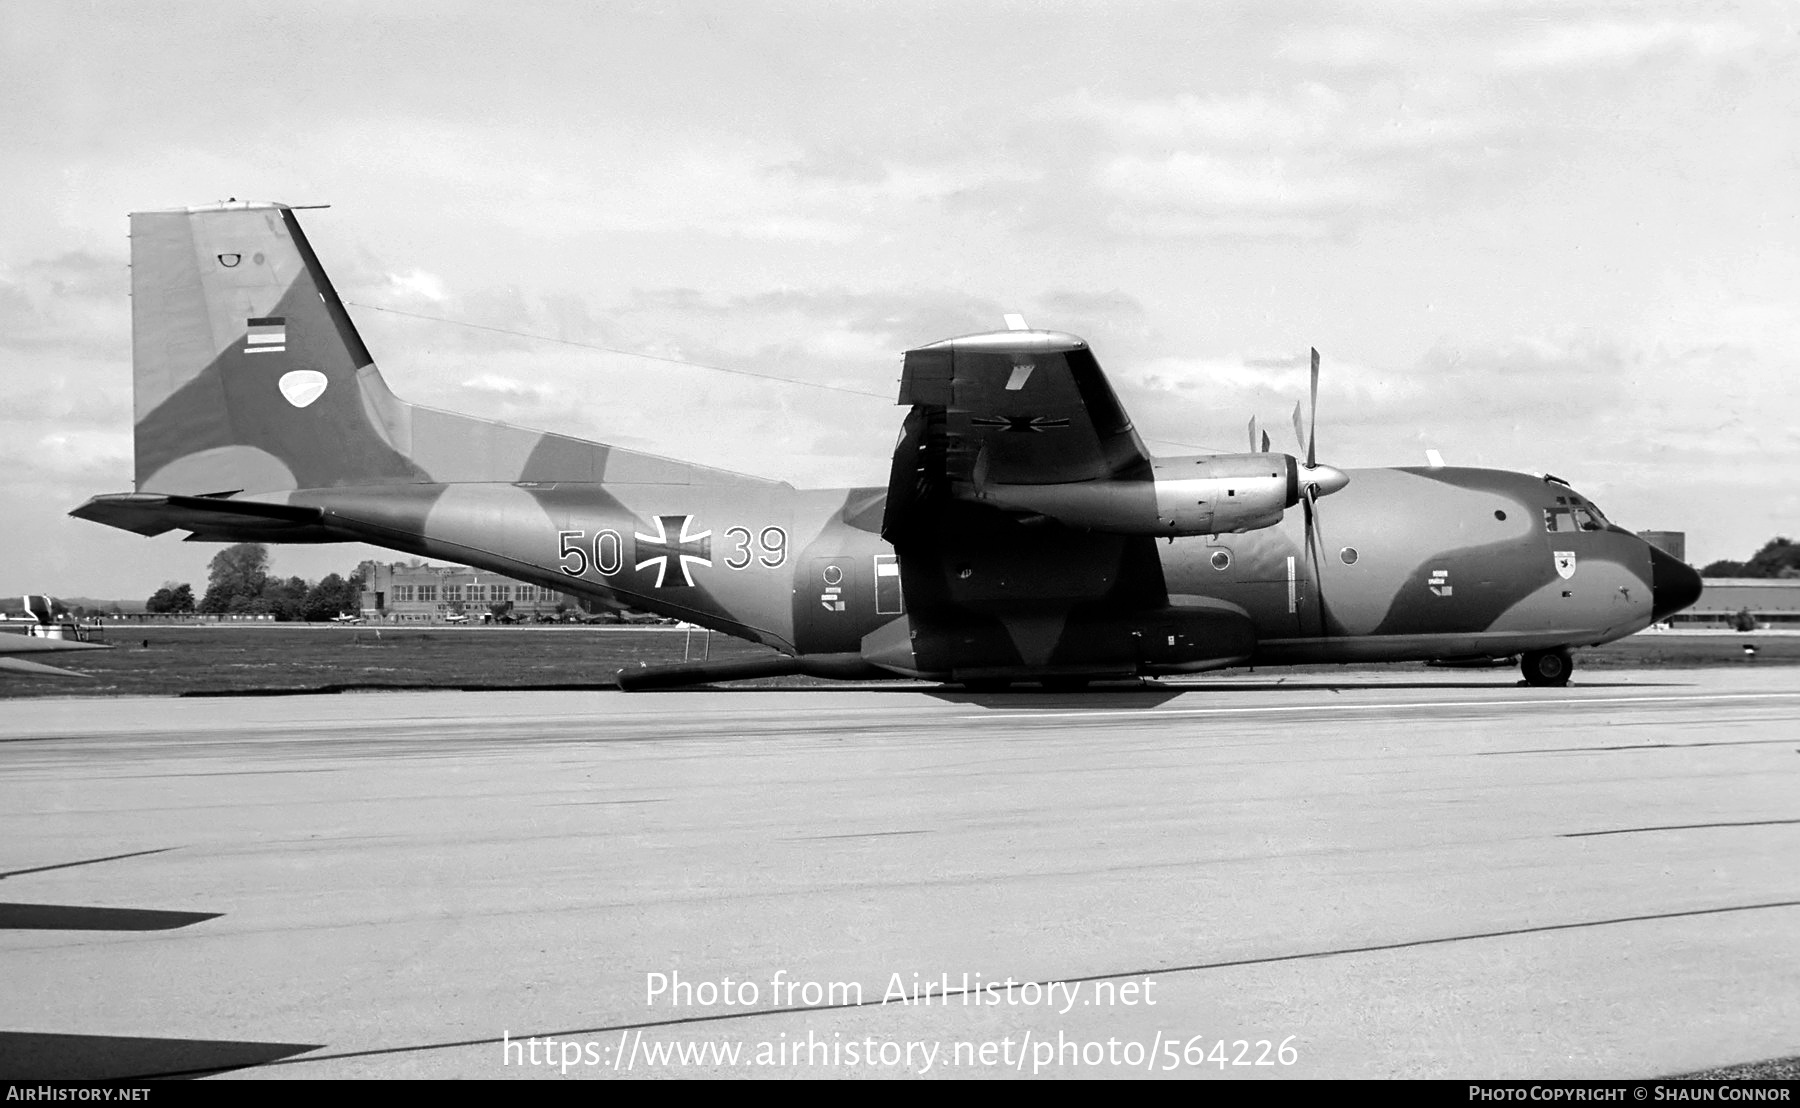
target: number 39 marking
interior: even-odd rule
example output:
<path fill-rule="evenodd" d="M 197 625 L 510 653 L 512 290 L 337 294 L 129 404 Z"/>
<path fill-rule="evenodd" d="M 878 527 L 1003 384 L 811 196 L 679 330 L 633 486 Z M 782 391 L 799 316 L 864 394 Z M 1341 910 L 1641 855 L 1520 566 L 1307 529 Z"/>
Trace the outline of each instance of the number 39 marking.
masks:
<path fill-rule="evenodd" d="M 737 572 L 749 567 L 753 561 L 758 561 L 767 568 L 777 568 L 784 564 L 787 556 L 788 536 L 784 529 L 774 526 L 765 527 L 755 538 L 755 546 L 752 545 L 753 534 L 747 527 L 735 526 L 725 531 L 726 537 L 734 543 L 733 553 L 725 559 L 725 566 Z"/>

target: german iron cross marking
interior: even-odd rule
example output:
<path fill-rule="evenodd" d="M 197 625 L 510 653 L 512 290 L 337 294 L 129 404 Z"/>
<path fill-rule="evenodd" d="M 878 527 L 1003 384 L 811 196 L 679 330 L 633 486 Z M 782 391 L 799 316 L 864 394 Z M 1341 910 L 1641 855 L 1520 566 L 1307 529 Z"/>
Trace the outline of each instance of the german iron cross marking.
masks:
<path fill-rule="evenodd" d="M 663 588 L 671 559 L 675 558 L 681 581 L 669 581 L 667 587 L 691 587 L 695 584 L 689 572 L 690 563 L 708 567 L 712 566 L 710 530 L 694 534 L 688 533 L 694 517 L 690 516 L 663 515 L 655 517 L 656 535 L 635 532 L 637 561 L 634 568 L 641 571 L 653 564 L 657 569 L 653 588 Z M 672 531 L 677 537 L 673 543 L 669 537 Z"/>

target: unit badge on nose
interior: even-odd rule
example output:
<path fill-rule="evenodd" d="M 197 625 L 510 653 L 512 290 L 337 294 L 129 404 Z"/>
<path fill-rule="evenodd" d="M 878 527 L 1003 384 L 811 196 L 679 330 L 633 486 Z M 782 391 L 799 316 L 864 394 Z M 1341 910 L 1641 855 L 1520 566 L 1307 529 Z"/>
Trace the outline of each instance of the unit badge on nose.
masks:
<path fill-rule="evenodd" d="M 1575 552 L 1569 551 L 1555 551 L 1553 555 L 1556 570 L 1560 578 L 1567 580 L 1574 576 L 1577 566 L 1577 557 Z"/>

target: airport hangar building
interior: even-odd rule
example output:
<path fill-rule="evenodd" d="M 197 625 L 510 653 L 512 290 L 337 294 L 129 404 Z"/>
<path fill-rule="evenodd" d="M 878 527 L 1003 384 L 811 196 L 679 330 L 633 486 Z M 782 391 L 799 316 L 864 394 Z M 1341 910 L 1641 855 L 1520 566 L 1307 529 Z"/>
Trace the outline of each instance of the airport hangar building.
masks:
<path fill-rule="evenodd" d="M 377 564 L 361 598 L 361 613 L 366 619 L 390 622 L 442 622 L 451 615 L 465 615 L 474 623 L 492 615 L 495 607 L 504 605 L 507 617 L 525 621 L 553 621 L 566 612 L 586 613 L 579 599 L 569 594 L 508 578 L 493 572 L 461 566 L 414 563 Z"/>
<path fill-rule="evenodd" d="M 1667 623 L 1674 628 L 1736 630 L 1745 612 L 1760 630 L 1800 630 L 1800 578 L 1703 578 L 1703 591 L 1694 605 L 1674 615 Z M 1645 531 L 1637 533 L 1640 538 L 1680 561 L 1685 562 L 1685 531 Z"/>
<path fill-rule="evenodd" d="M 1672 628 L 1713 628 L 1734 629 L 1741 613 L 1747 612 L 1759 630 L 1800 630 L 1800 578 L 1704 578 L 1701 596 L 1693 606 L 1671 617 L 1669 623 Z"/>

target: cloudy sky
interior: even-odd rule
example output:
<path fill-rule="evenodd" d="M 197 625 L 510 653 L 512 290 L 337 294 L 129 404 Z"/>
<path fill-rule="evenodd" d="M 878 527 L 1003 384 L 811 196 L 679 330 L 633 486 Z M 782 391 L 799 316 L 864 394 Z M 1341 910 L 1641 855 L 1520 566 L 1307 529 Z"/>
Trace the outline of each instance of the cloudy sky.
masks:
<path fill-rule="evenodd" d="M 0 27 L 0 588 L 140 598 L 168 579 L 203 582 L 215 546 L 137 537 L 64 515 L 90 495 L 132 488 L 126 212 L 238 197 L 332 206 L 302 220 L 391 384 L 405 398 L 813 485 L 882 484 L 902 412 L 891 402 L 903 349 L 1000 325 L 1003 311 L 1087 337 L 1153 449 L 1239 448 L 1254 413 L 1284 446 L 1309 344 L 1324 352 L 1320 456 L 1339 466 L 1419 464 L 1432 447 L 1453 463 L 1558 473 L 1630 528 L 1686 530 L 1693 562 L 1746 555 L 1800 525 L 1800 10 L 1790 3 L 978 3 L 126 3 L 6 0 Z M 275 548 L 274 569 L 313 578 L 368 556 L 364 547 Z"/>

